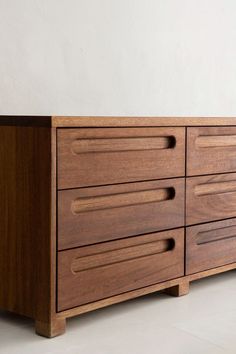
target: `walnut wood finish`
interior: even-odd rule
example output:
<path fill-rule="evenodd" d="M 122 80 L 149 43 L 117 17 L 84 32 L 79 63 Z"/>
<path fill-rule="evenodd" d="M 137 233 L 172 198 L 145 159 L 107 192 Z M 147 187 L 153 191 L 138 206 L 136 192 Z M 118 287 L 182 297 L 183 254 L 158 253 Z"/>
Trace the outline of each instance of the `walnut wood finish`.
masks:
<path fill-rule="evenodd" d="M 87 116 L 82 117 L 76 116 L 53 116 L 51 119 L 51 123 L 53 127 L 120 127 L 149 127 L 186 126 L 236 126 L 236 117 L 119 117 L 99 116 L 101 117 Z"/>
<path fill-rule="evenodd" d="M 169 288 L 165 290 L 165 293 L 171 296 L 178 297 L 187 295 L 189 292 L 189 281 L 184 281 L 184 278 L 183 281 L 179 283 L 179 284 Z"/>
<path fill-rule="evenodd" d="M 168 293 L 167 290 L 178 286 L 183 287 L 187 290 L 189 288 L 189 284 L 193 281 L 198 280 L 225 272 L 230 271 L 236 271 L 236 263 L 232 263 L 224 266 L 214 268 L 206 271 L 200 272 L 171 280 L 159 283 L 139 289 L 134 290 L 121 294 L 110 297 L 106 299 L 99 300 L 94 302 L 76 307 L 72 309 L 67 310 L 57 313 L 57 318 L 60 319 L 67 318 L 75 316 L 89 312 L 94 310 L 102 308 L 128 300 L 163 290 Z M 169 294 L 172 296 L 174 294 Z"/>
<path fill-rule="evenodd" d="M 236 127 L 192 127 L 187 129 L 187 176 L 221 173 L 226 172 L 236 172 Z"/>
<path fill-rule="evenodd" d="M 186 274 L 190 274 L 231 263 L 236 262 L 236 218 L 222 221 L 188 227 L 186 231 Z"/>
<path fill-rule="evenodd" d="M 35 325 L 35 331 L 38 335 L 50 338 L 56 337 L 56 336 L 64 334 L 66 329 L 66 318 L 56 318 L 56 316 L 55 314 L 53 320 L 47 322 L 43 322 L 36 320 Z"/>
<path fill-rule="evenodd" d="M 231 218 L 236 216 L 236 173 L 232 173 L 230 174 L 216 175 L 186 178 L 186 224 L 188 225 L 223 219 L 226 218 Z"/>
<path fill-rule="evenodd" d="M 184 176 L 185 162 L 184 150 L 185 148 L 185 135 L 184 128 L 139 128 L 71 129 L 58 129 L 58 189 L 64 189 L 97 185 L 102 185 L 172 177 Z"/>
<path fill-rule="evenodd" d="M 152 232 L 170 228 L 179 227 L 184 225 L 184 178 L 157 181 L 133 183 L 118 185 L 99 187 L 76 189 L 58 192 L 58 246 L 60 250 L 85 245 Z"/>
<path fill-rule="evenodd" d="M 46 324 L 49 328 L 54 326 L 55 307 L 56 239 L 55 227 L 56 217 L 55 209 L 56 205 L 55 180 L 55 148 L 54 134 L 56 130 L 44 127 L 20 127 L 0 126 L 0 133 L 0 213 L 1 217 L 0 228 L 0 275 L 1 279 L 0 296 L 0 308 L 34 318 L 39 322 Z"/>
<path fill-rule="evenodd" d="M 116 241 L 104 243 L 100 245 L 85 247 L 67 251 L 60 252 L 58 256 L 58 310 L 60 311 L 77 306 L 135 289 L 184 275 L 184 233 L 182 228 L 176 230 L 135 237 L 121 241 Z"/>
<path fill-rule="evenodd" d="M 65 332 L 66 318 L 160 290 L 165 290 L 169 295 L 180 296 L 186 294 L 192 281 L 223 272 L 236 269 L 236 262 L 234 257 L 235 239 L 234 232 L 236 227 L 234 219 L 187 227 L 185 244 L 181 229 L 157 232 L 161 229 L 172 228 L 183 225 L 184 215 L 188 225 L 235 217 L 236 173 L 190 178 L 172 178 L 185 177 L 185 167 L 189 173 L 198 174 L 235 172 L 234 156 L 236 133 L 236 118 L 117 117 L 34 117 L 0 116 L 0 235 L 0 273 L 2 284 L 0 291 L 0 308 L 35 318 L 36 333 L 51 338 Z M 187 184 L 186 216 L 183 206 L 184 195 L 183 180 Z M 189 136 L 190 132 L 196 132 L 197 127 L 201 127 L 201 134 L 197 134 L 196 139 Z M 192 274 L 183 275 L 184 255 L 186 246 L 186 271 Z M 73 249 L 57 251 L 57 243 L 61 248 L 78 247 Z M 64 132 L 62 143 L 58 143 L 59 132 Z M 188 132 L 187 151 L 184 139 L 187 128 Z M 174 236 L 180 232 L 182 236 L 175 240 Z M 185 166 L 185 155 L 189 160 Z M 72 160 L 72 171 L 68 168 Z M 73 139 L 69 132 L 75 132 Z M 57 170 L 57 157 L 60 161 Z"/>
<path fill-rule="evenodd" d="M 112 116 L 46 116 L 42 117 L 38 116 L 0 116 L 0 125 L 9 126 L 44 126 L 58 128 L 65 127 L 63 128 L 76 127 L 141 127 L 175 127 L 182 126 L 180 127 L 203 126 L 236 126 L 236 117 L 162 117 L 158 116 L 154 117 L 141 116 L 137 117 L 117 116 L 116 117 Z"/>
<path fill-rule="evenodd" d="M 53 118 L 49 116 L 0 116 L 0 126 L 27 127 L 52 127 Z"/>

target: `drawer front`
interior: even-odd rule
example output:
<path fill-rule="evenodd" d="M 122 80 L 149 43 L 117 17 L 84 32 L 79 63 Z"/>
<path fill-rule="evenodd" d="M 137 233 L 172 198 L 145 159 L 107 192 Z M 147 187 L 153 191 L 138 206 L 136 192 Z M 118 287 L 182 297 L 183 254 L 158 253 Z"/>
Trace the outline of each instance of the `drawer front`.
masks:
<path fill-rule="evenodd" d="M 187 128 L 187 176 L 196 175 L 230 172 L 236 172 L 236 127 L 201 127 L 199 128 Z"/>
<path fill-rule="evenodd" d="M 186 221 L 187 225 L 229 218 L 236 217 L 236 173 L 230 174 L 187 178 L 186 185 Z"/>
<path fill-rule="evenodd" d="M 62 251 L 58 253 L 58 311 L 60 311 L 91 302 L 154 284 L 160 282 L 179 277 L 184 275 L 184 233 L 183 229 L 180 229 L 135 237 L 128 239 L 109 242 L 97 245 L 84 247 L 66 251 Z"/>
<path fill-rule="evenodd" d="M 222 221 L 216 222 L 189 227 L 186 230 L 186 273 L 190 274 L 206 270 L 231 263 L 236 262 L 236 219 L 230 219 Z"/>
<path fill-rule="evenodd" d="M 184 176 L 185 162 L 185 128 L 173 128 L 97 128 L 59 129 L 58 132 L 58 189 L 65 189 L 97 185 L 103 185 L 127 182 Z"/>
<path fill-rule="evenodd" d="M 121 238 L 143 234 L 151 232 L 183 226 L 184 222 L 184 178 L 157 181 L 133 183 L 117 185 L 76 189 L 63 191 L 58 191 L 58 246 L 60 250 L 75 247 Z"/>

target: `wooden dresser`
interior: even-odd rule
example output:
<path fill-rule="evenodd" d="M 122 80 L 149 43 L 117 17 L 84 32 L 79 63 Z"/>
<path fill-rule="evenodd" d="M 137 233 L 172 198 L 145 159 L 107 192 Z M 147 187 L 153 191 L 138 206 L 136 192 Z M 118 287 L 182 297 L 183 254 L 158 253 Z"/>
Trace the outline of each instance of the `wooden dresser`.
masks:
<path fill-rule="evenodd" d="M 190 281 L 236 268 L 236 118 L 75 117 L 11 117 L 1 116 L 0 121 L 0 290 L 0 308 L 34 318 L 38 334 L 49 337 L 64 333 L 67 318 L 136 297 L 161 290 L 175 296 L 187 294 Z"/>

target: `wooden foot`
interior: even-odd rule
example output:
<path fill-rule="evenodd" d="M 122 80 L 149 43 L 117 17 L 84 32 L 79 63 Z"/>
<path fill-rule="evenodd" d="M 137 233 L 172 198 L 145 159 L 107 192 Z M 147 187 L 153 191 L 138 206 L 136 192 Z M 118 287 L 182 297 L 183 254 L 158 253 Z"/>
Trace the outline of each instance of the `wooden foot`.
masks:
<path fill-rule="evenodd" d="M 35 330 L 37 334 L 45 337 L 50 338 L 58 336 L 64 333 L 65 333 L 66 324 L 66 320 L 64 319 L 53 319 L 51 322 L 47 323 L 39 321 L 36 320 L 35 325 Z"/>
<path fill-rule="evenodd" d="M 169 295 L 177 297 L 183 296 L 188 294 L 189 292 L 189 282 L 188 282 L 185 281 L 173 287 L 166 289 L 165 292 Z"/>

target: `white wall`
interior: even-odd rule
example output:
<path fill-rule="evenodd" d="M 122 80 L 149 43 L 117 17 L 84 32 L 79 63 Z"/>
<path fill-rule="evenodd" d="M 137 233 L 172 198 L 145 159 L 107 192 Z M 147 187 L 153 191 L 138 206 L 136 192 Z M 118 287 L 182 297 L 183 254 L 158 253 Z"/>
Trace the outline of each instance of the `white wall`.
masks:
<path fill-rule="evenodd" d="M 201 115 L 236 116 L 236 0 L 0 0 L 0 114 L 58 114 L 87 115 Z"/>

